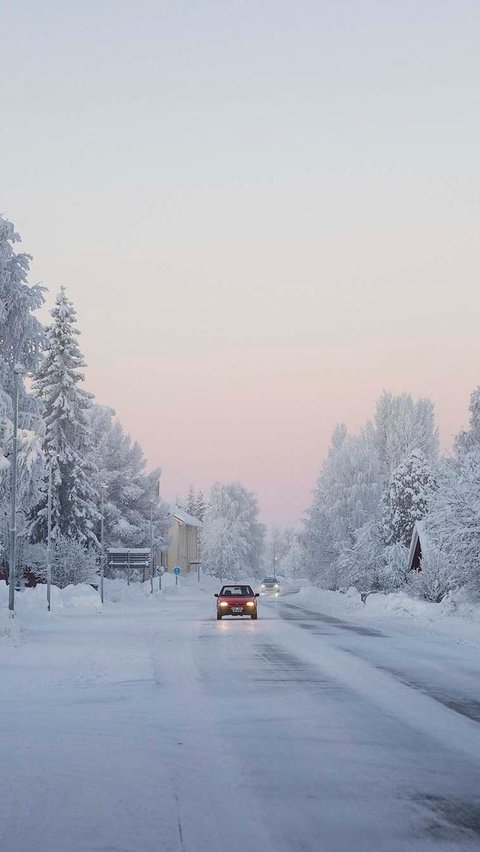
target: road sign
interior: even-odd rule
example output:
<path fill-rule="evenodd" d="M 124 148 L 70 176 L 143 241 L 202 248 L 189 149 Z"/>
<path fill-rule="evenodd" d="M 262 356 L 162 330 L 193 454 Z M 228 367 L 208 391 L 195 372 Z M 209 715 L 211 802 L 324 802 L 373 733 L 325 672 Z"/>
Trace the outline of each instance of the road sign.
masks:
<path fill-rule="evenodd" d="M 149 566 L 150 562 L 151 552 L 149 548 L 107 548 L 107 564 L 113 568 L 145 568 Z"/>
<path fill-rule="evenodd" d="M 151 552 L 150 548 L 107 548 L 107 564 L 110 569 L 126 571 L 128 585 L 130 581 L 132 570 L 141 570 L 144 575 L 147 568 L 149 568 L 151 561 Z"/>
<path fill-rule="evenodd" d="M 177 575 L 179 575 L 181 572 L 181 568 L 179 566 L 175 566 L 174 570 L 174 574 Z"/>

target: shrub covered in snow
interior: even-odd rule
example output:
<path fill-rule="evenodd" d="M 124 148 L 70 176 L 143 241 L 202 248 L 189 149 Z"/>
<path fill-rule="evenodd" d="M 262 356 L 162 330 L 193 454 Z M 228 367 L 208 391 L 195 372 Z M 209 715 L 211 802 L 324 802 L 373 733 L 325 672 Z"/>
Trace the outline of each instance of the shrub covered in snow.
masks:
<path fill-rule="evenodd" d="M 72 584 L 89 583 L 96 581 L 98 569 L 98 552 L 93 548 L 86 548 L 74 539 L 69 538 L 60 533 L 52 543 L 51 556 L 52 583 L 61 588 Z M 46 580 L 47 560 L 47 547 L 41 543 L 27 549 L 27 555 L 30 555 L 30 561 L 35 572 L 42 579 Z"/>
<path fill-rule="evenodd" d="M 424 555 L 421 561 L 421 571 L 411 573 L 409 580 L 409 586 L 415 595 L 425 600 L 437 603 L 441 602 L 448 593 L 458 588 L 461 582 L 461 572 L 454 570 L 447 555 L 436 548 L 430 548 Z"/>

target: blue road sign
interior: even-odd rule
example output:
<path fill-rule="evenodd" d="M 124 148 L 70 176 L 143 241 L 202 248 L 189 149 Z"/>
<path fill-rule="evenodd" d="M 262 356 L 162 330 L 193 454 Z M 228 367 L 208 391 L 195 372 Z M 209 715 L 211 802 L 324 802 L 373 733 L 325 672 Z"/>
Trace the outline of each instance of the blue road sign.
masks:
<path fill-rule="evenodd" d="M 175 566 L 174 570 L 174 574 L 177 575 L 179 575 L 181 572 L 181 568 L 179 566 Z"/>

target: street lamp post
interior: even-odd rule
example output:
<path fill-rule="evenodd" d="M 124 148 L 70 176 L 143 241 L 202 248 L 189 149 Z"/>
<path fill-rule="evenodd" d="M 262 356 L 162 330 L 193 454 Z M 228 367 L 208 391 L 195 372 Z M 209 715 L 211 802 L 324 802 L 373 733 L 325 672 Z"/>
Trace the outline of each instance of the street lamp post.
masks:
<path fill-rule="evenodd" d="M 154 588 L 154 567 L 153 544 L 153 505 L 151 502 L 150 509 L 150 576 L 151 594 L 153 594 Z"/>
<path fill-rule="evenodd" d="M 104 604 L 104 561 L 105 563 L 104 554 L 104 496 L 107 485 L 102 483 L 101 488 L 101 552 L 100 575 L 100 589 L 101 603 Z"/>
<path fill-rule="evenodd" d="M 52 514 L 52 458 L 50 458 L 49 463 L 48 491 L 47 510 L 47 608 L 49 612 L 51 609 L 51 536 Z"/>
<path fill-rule="evenodd" d="M 15 364 L 13 369 L 14 375 L 13 444 L 11 475 L 11 515 L 10 538 L 9 581 L 9 600 L 8 607 L 13 617 L 15 602 L 16 562 L 16 546 L 17 542 L 16 529 L 16 494 L 17 472 L 18 436 L 18 400 L 19 394 L 18 381 L 18 377 L 26 372 L 24 368 L 19 364 Z"/>

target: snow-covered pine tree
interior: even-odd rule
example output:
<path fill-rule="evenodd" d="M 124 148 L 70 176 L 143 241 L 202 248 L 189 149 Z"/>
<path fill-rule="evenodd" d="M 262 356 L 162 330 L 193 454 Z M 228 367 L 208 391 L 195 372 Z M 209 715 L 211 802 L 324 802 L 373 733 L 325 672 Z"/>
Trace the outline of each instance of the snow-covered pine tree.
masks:
<path fill-rule="evenodd" d="M 17 362 L 30 372 L 34 371 L 38 364 L 45 337 L 43 327 L 33 314 L 44 302 L 44 288 L 37 285 L 29 286 L 28 279 L 30 256 L 24 253 L 16 253 L 13 245 L 21 239 L 12 224 L 0 216 L 0 550 L 8 551 L 10 503 L 10 458 L 12 454 L 14 366 Z M 20 375 L 17 380 L 19 388 L 18 509 L 17 531 L 23 534 L 23 518 L 38 499 L 44 471 L 44 460 L 38 435 L 41 425 L 38 404 L 34 397 L 26 392 L 23 379 Z"/>
<path fill-rule="evenodd" d="M 196 500 L 194 488 L 191 484 L 185 501 L 183 501 L 182 506 L 187 513 L 195 517 L 196 505 Z"/>
<path fill-rule="evenodd" d="M 186 497 L 176 499 L 176 505 L 193 517 L 197 518 L 202 521 L 206 509 L 206 505 L 203 493 L 201 490 L 195 491 L 194 487 L 190 485 L 188 493 Z"/>
<path fill-rule="evenodd" d="M 409 546 L 415 522 L 422 519 L 427 513 L 428 503 L 435 486 L 435 478 L 431 467 L 421 450 L 416 449 L 395 469 L 390 478 L 389 486 L 383 497 L 383 520 L 382 525 L 385 544 L 390 545 L 401 543 L 405 546 Z"/>
<path fill-rule="evenodd" d="M 201 521 L 203 520 L 207 506 L 204 496 L 203 492 L 200 488 L 196 493 L 193 515 Z"/>
<path fill-rule="evenodd" d="M 74 539 L 84 546 L 98 545 L 96 530 L 100 514 L 97 509 L 98 495 L 95 485 L 95 469 L 91 459 L 91 430 L 87 414 L 91 406 L 92 395 L 78 385 L 85 380 L 81 368 L 86 365 L 76 338 L 80 333 L 77 327 L 75 310 L 62 287 L 51 312 L 53 320 L 47 331 L 47 343 L 45 359 L 35 377 L 34 388 L 42 404 L 45 426 L 44 449 L 48 463 L 52 463 L 52 537 L 60 533 L 69 538 Z M 47 518 L 47 489 L 34 513 L 31 526 L 31 536 L 37 540 L 45 539 Z"/>

